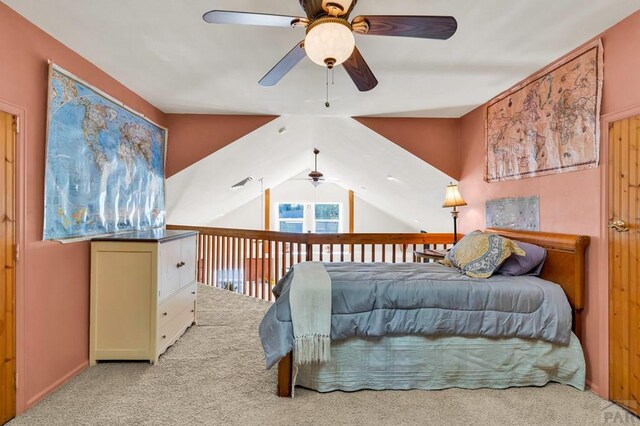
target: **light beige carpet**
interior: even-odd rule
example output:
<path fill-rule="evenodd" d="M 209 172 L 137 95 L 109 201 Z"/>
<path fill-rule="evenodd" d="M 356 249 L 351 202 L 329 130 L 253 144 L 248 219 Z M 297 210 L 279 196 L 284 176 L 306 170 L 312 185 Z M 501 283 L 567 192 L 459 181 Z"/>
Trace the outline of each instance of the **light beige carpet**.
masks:
<path fill-rule="evenodd" d="M 601 424 L 610 419 L 628 419 L 625 412 L 589 392 L 581 392 L 567 386 L 551 385 L 541 388 L 522 388 L 502 390 L 388 391 L 335 392 L 324 394 L 302 389 L 296 391 L 296 399 L 278 398 L 275 394 L 276 370 L 265 371 L 257 327 L 270 303 L 201 285 L 199 297 L 198 326 L 192 328 L 163 356 L 155 367 L 143 362 L 127 363 L 101 363 L 88 369 L 33 408 L 9 424 L 16 425 L 131 425 L 234 424 L 243 425 L 264 424 L 287 425 L 310 424 L 359 424 L 363 425 L 396 424 Z"/>

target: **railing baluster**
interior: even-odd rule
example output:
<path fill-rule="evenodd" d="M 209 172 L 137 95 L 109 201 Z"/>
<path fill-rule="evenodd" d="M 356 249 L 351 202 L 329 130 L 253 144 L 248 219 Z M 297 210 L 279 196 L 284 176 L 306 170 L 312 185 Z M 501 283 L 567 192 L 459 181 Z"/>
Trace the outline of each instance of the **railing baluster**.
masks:
<path fill-rule="evenodd" d="M 361 256 L 361 262 L 364 263 L 365 259 L 365 244 L 361 244 L 361 253 L 360 258 Z"/>
<path fill-rule="evenodd" d="M 209 236 L 203 236 L 202 243 L 202 265 L 201 282 L 204 284 L 209 285 L 208 280 L 208 275 L 209 271 L 208 264 L 208 240 Z"/>
<path fill-rule="evenodd" d="M 340 244 L 340 261 L 343 262 L 344 262 L 344 244 Z"/>
<path fill-rule="evenodd" d="M 381 246 L 382 252 L 382 262 L 385 263 L 386 261 L 386 244 L 382 244 L 382 248 Z"/>
<path fill-rule="evenodd" d="M 224 237 L 220 235 L 217 239 L 218 254 L 219 260 L 217 272 L 217 280 L 212 284 L 216 287 L 220 287 L 220 283 L 223 281 L 224 277 Z"/>
<path fill-rule="evenodd" d="M 254 247 L 254 241 L 255 241 L 252 237 L 249 242 L 249 294 L 251 297 L 255 297 L 255 293 L 253 291 L 253 279 L 254 275 L 257 275 L 255 270 L 253 269 L 256 269 L 254 265 L 255 265 L 253 258 L 254 252 L 253 253 Z"/>
<path fill-rule="evenodd" d="M 330 253 L 329 258 L 329 260 L 332 264 L 334 260 L 333 249 L 333 244 L 329 244 Z"/>
<path fill-rule="evenodd" d="M 403 263 L 406 263 L 406 256 L 407 246 L 408 245 L 404 244 L 402 246 L 402 257 Z"/>
<path fill-rule="evenodd" d="M 199 234 L 198 236 L 197 255 L 197 274 L 196 276 L 197 282 L 202 283 L 202 273 L 204 269 L 202 252 L 203 248 L 203 241 L 204 237 L 203 234 Z"/>
<path fill-rule="evenodd" d="M 266 287 L 267 293 L 265 299 L 268 300 L 270 299 L 271 291 L 272 268 L 272 257 L 271 242 L 269 239 L 267 242 L 267 269 L 268 273 L 267 276 Z"/>
<path fill-rule="evenodd" d="M 392 263 L 396 263 L 396 257 L 397 253 L 396 252 L 396 246 L 395 242 L 392 246 Z"/>
<path fill-rule="evenodd" d="M 215 254 L 216 246 L 215 247 L 216 239 L 214 236 L 208 236 L 208 249 L 207 262 L 208 276 L 207 280 L 209 285 L 215 285 L 218 276 L 217 274 L 217 270 L 213 267 L 213 263 Z"/>
<path fill-rule="evenodd" d="M 209 236 L 209 240 L 207 246 L 207 252 L 209 256 L 209 261 L 207 265 L 207 284 L 212 285 L 213 281 L 213 271 L 211 268 L 211 255 L 214 253 L 213 238 Z"/>
<path fill-rule="evenodd" d="M 248 252 L 249 244 L 250 239 L 243 238 L 243 254 L 242 261 L 243 269 L 242 267 L 243 275 L 242 273 L 243 285 L 243 294 L 248 294 L 248 281 L 247 276 L 249 265 L 247 265 Z"/>
<path fill-rule="evenodd" d="M 350 252 L 351 262 L 354 262 L 355 260 L 355 255 L 354 244 L 350 244 Z"/>
<path fill-rule="evenodd" d="M 372 262 L 375 262 L 376 260 L 376 243 L 372 244 L 372 254 L 371 258 Z"/>
<path fill-rule="evenodd" d="M 277 241 L 274 242 L 275 246 L 275 276 L 274 278 L 276 282 L 279 280 L 280 275 L 281 271 L 280 258 L 280 243 Z"/>
<path fill-rule="evenodd" d="M 241 266 L 240 267 L 241 241 L 241 237 L 235 237 L 234 263 L 233 274 L 232 273 L 234 292 L 238 292 L 240 285 L 240 280 L 239 278 Z"/>

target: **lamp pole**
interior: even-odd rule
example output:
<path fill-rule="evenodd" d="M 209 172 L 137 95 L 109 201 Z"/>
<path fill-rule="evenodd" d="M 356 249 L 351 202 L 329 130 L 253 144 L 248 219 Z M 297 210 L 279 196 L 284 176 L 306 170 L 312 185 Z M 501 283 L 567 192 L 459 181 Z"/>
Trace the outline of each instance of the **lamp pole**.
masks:
<path fill-rule="evenodd" d="M 453 218 L 453 226 L 454 240 L 454 244 L 458 243 L 457 242 L 457 223 L 458 213 L 457 206 L 454 206 L 451 212 L 451 214 Z"/>

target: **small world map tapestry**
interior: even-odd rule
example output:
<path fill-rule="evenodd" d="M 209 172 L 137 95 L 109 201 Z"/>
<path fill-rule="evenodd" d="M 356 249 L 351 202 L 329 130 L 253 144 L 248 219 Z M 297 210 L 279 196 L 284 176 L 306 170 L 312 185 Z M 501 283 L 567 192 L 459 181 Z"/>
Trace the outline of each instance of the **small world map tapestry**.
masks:
<path fill-rule="evenodd" d="M 486 181 L 493 182 L 580 170 L 597 167 L 599 159 L 599 139 L 600 135 L 599 120 L 603 77 L 602 62 L 603 53 L 601 41 L 596 41 L 571 58 L 563 60 L 494 99 L 487 107 L 486 136 Z"/>
<path fill-rule="evenodd" d="M 504 228 L 522 230 L 539 231 L 539 196 L 532 196 L 530 197 L 519 197 L 495 199 L 486 201 L 486 228 Z"/>
<path fill-rule="evenodd" d="M 139 230 L 163 226 L 165 218 L 164 169 L 166 130 L 76 78 L 54 64 L 50 68 L 45 182 L 45 203 L 43 240 L 62 240 L 125 231 Z"/>

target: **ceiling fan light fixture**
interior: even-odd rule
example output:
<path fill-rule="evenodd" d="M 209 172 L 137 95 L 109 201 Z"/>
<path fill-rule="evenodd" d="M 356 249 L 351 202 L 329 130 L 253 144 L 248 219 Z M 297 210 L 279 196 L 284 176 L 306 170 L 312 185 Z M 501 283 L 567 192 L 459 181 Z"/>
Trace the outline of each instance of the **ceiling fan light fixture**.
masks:
<path fill-rule="evenodd" d="M 350 24 L 344 19 L 332 17 L 324 17 L 313 22 L 307 29 L 304 46 L 307 56 L 315 63 L 323 67 L 327 66 L 332 67 L 340 64 L 346 61 L 352 55 L 355 45 L 355 39 Z"/>

